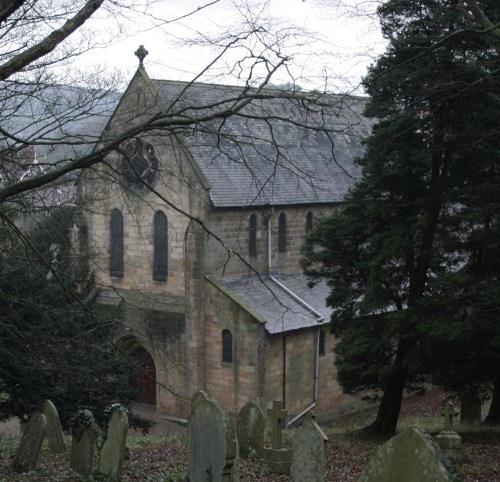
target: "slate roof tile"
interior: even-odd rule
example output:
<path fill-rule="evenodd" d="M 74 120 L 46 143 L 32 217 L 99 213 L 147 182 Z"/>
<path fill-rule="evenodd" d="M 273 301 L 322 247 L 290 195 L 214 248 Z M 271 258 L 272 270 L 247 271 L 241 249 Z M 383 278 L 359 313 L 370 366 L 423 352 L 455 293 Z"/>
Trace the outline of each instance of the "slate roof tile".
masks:
<path fill-rule="evenodd" d="M 325 301 L 328 294 L 328 288 L 325 283 L 320 283 L 312 288 L 307 287 L 307 278 L 301 274 L 294 274 L 288 275 L 278 274 L 274 276 L 282 283 L 305 301 L 323 316 L 322 321 L 310 310 L 298 302 L 269 277 L 264 275 L 260 278 L 255 274 L 232 280 L 224 279 L 216 281 L 225 287 L 230 292 L 234 300 L 239 300 L 243 307 L 248 307 L 264 321 L 266 330 L 269 334 L 277 334 L 305 328 L 327 325 L 330 321 L 331 310 L 326 306 Z"/>
<path fill-rule="evenodd" d="M 285 91 L 268 89 L 263 92 L 270 98 L 253 100 L 240 111 L 224 120 L 209 120 L 187 130 L 182 138 L 210 185 L 210 197 L 214 207 L 243 207 L 250 206 L 329 203 L 340 203 L 361 172 L 354 160 L 363 154 L 362 139 L 370 132 L 371 122 L 363 116 L 365 98 L 336 95 L 305 94 L 299 93 L 297 98 L 288 98 Z M 213 112 L 218 108 L 230 108 L 242 93 L 242 88 L 229 86 L 161 80 L 153 80 L 164 108 L 188 117 L 194 117 Z"/>

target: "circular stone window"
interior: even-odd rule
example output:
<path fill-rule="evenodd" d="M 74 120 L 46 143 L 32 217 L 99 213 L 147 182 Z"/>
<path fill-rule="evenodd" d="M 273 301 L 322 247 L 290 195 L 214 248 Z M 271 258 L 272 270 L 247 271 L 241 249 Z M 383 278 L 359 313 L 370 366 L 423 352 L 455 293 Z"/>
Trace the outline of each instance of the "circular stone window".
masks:
<path fill-rule="evenodd" d="M 129 141 L 122 148 L 124 154 L 122 162 L 122 171 L 125 179 L 128 184 L 141 189 L 153 183 L 157 176 L 159 164 L 152 145 L 140 139 L 136 138 Z"/>

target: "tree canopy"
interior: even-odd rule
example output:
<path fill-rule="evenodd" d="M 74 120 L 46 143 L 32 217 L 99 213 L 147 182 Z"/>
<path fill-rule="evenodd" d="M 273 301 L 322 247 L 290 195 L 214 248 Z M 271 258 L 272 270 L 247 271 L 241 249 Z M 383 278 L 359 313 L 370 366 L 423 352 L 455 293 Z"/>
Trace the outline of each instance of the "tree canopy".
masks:
<path fill-rule="evenodd" d="M 343 205 L 332 217 L 320 223 L 309 236 L 304 251 L 303 267 L 312 279 L 325 278 L 332 290 L 327 302 L 334 308 L 333 329 L 339 340 L 336 350 L 340 381 L 346 390 L 355 392 L 376 388 L 384 390 L 378 416 L 371 429 L 388 434 L 395 432 L 404 387 L 410 382 L 419 380 L 425 371 L 421 357 L 452 353 L 450 335 L 437 344 L 438 334 L 451 333 L 463 343 L 463 338 L 480 319 L 464 315 L 464 303 L 455 303 L 460 283 L 473 300 L 480 283 L 496 283 L 496 277 L 471 274 L 482 270 L 476 261 L 480 251 L 483 255 L 494 245 L 486 241 L 498 217 L 498 205 L 493 186 L 498 186 L 499 141 L 498 130 L 499 59 L 496 38 L 479 28 L 475 17 L 457 0 L 427 0 L 416 2 L 390 0 L 382 4 L 378 11 L 383 32 L 389 43 L 387 50 L 370 69 L 363 82 L 370 97 L 365 114 L 377 120 L 371 136 L 367 139 L 365 155 L 359 161 L 363 174 Z M 497 2 L 481 2 L 482 12 L 493 22 L 500 20 L 500 9 Z"/>
<path fill-rule="evenodd" d="M 134 368 L 125 355 L 117 351 L 112 341 L 112 335 L 116 322 L 110 317 L 98 317 L 86 293 L 77 290 L 73 259 L 69 249 L 69 234 L 73 222 L 72 209 L 60 208 L 47 217 L 37 226 L 29 239 L 19 234 L 15 226 L 3 224 L 0 228 L 0 308 L 3 316 L 0 325 L 0 384 L 1 390 L 0 419 L 16 416 L 23 418 L 38 408 L 45 399 L 50 398 L 57 406 L 63 423 L 66 427 L 71 416 L 81 408 L 91 409 L 101 421 L 104 417 L 104 410 L 113 402 L 127 403 L 135 396 L 130 381 Z"/>

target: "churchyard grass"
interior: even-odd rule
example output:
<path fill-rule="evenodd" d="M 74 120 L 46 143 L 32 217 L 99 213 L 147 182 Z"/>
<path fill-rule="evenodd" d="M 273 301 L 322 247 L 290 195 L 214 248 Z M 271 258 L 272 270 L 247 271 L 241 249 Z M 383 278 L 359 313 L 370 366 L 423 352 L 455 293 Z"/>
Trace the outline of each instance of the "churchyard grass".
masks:
<path fill-rule="evenodd" d="M 124 462 L 122 482 L 184 482 L 187 471 L 187 437 L 183 434 L 172 437 L 147 437 L 132 435 L 128 437 L 127 445 L 130 450 L 130 459 Z M 341 418 L 333 425 L 325 429 L 329 439 L 327 450 L 327 482 L 354 482 L 358 481 L 368 460 L 383 440 L 365 436 L 356 431 L 372 419 L 375 411 L 369 410 L 358 414 Z M 484 427 L 462 427 L 457 427 L 463 439 L 468 462 L 460 467 L 465 482 L 500 482 L 500 431 Z M 36 471 L 23 474 L 14 474 L 10 468 L 19 440 L 15 437 L 0 437 L 0 482 L 81 482 L 80 478 L 69 469 L 69 449 L 59 454 L 50 453 L 46 442 L 44 444 Z M 268 473 L 264 464 L 251 460 L 240 460 L 241 482 L 284 482 L 289 480 L 288 476 Z M 409 403 L 404 406 L 400 426 L 417 425 L 428 430 L 434 426 L 438 431 L 442 425 L 441 417 L 431 415 L 427 409 L 413 406 Z M 65 437 L 66 446 L 70 447 L 70 438 Z"/>

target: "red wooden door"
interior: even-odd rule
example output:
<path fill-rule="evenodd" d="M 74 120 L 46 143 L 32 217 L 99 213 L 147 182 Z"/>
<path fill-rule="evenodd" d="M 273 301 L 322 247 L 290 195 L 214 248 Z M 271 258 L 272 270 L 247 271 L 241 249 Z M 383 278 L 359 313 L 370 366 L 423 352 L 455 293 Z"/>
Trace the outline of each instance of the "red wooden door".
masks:
<path fill-rule="evenodd" d="M 156 405 L 156 372 L 154 362 L 148 352 L 142 348 L 138 348 L 133 352 L 132 357 L 139 366 L 138 368 L 138 372 L 132 381 L 133 388 L 137 390 L 137 401 L 141 403 L 152 405 Z"/>

